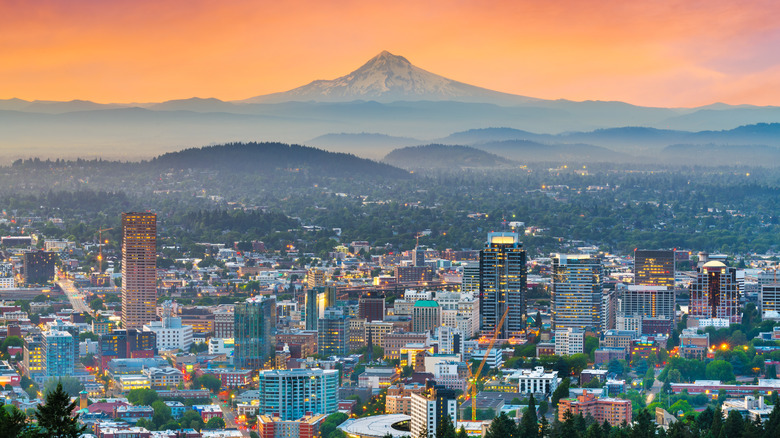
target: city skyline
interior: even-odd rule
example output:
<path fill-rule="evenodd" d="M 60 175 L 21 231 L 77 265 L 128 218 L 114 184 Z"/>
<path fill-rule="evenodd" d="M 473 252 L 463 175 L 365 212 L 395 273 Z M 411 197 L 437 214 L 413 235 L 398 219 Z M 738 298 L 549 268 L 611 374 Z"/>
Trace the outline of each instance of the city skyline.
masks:
<path fill-rule="evenodd" d="M 23 2 L 4 4 L 5 14 L 16 18 L 0 30 L 6 60 L 0 70 L 5 87 L 0 99 L 56 100 L 84 99 L 103 103 L 163 101 L 197 96 L 233 100 L 292 89 L 318 79 L 333 79 L 384 49 L 405 56 L 424 68 L 466 83 L 504 92 L 547 99 L 616 100 L 647 106 L 688 107 L 717 103 L 767 105 L 780 103 L 780 94 L 774 86 L 780 73 L 777 54 L 780 26 L 771 18 L 778 5 L 760 0 L 738 4 L 726 1 L 699 3 L 668 0 L 650 5 L 615 2 L 461 2 L 457 5 L 441 2 L 402 2 L 390 9 L 375 3 L 339 2 L 338 6 L 307 1 L 283 4 L 237 1 L 228 5 L 203 2 L 91 2 L 47 3 L 35 7 Z"/>

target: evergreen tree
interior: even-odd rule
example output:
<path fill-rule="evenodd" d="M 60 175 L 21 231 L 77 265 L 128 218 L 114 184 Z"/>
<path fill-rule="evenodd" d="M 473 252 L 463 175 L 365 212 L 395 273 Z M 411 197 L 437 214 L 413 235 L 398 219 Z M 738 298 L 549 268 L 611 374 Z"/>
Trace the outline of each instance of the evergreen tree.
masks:
<path fill-rule="evenodd" d="M 629 435 L 630 438 L 651 438 L 655 436 L 655 425 L 652 420 L 650 413 L 646 409 L 642 409 L 638 414 L 634 424 Z"/>
<path fill-rule="evenodd" d="M 703 436 L 712 426 L 714 418 L 714 412 L 710 406 L 709 406 L 697 416 L 695 425 L 699 433 Z"/>
<path fill-rule="evenodd" d="M 551 429 L 550 431 L 550 426 L 546 417 L 542 416 L 540 420 L 539 421 L 539 435 L 538 433 L 539 438 L 548 438 L 550 435 Z"/>
<path fill-rule="evenodd" d="M 765 436 L 770 437 L 774 437 L 780 435 L 780 405 L 779 400 L 776 394 L 773 398 L 774 406 L 770 415 L 764 426 L 765 432 Z"/>
<path fill-rule="evenodd" d="M 723 419 L 722 411 L 719 405 L 714 412 L 713 416 L 713 420 L 711 424 L 710 430 L 714 438 L 720 438 L 722 430 L 723 422 L 722 417 Z"/>
<path fill-rule="evenodd" d="M 20 437 L 27 424 L 27 419 L 26 415 L 13 405 L 7 407 L 0 402 L 0 430 L 4 434 L 10 437 Z"/>
<path fill-rule="evenodd" d="M 585 434 L 587 428 L 587 424 L 585 420 L 585 419 L 581 413 L 580 413 L 573 417 L 575 430 L 578 432 L 579 436 L 581 436 Z"/>
<path fill-rule="evenodd" d="M 86 430 L 86 426 L 79 425 L 78 419 L 79 415 L 71 415 L 77 405 L 76 401 L 70 402 L 70 397 L 63 389 L 62 384 L 58 384 L 53 391 L 47 392 L 44 404 L 39 404 L 35 413 L 38 425 L 38 436 L 41 438 L 77 438 Z"/>
<path fill-rule="evenodd" d="M 742 438 L 761 438 L 764 434 L 764 429 L 760 417 L 756 417 L 754 421 L 745 421 L 745 426 L 742 434 Z"/>
<path fill-rule="evenodd" d="M 602 430 L 600 426 L 596 423 L 589 426 L 585 434 L 585 438 L 602 438 Z"/>
<path fill-rule="evenodd" d="M 458 431 L 457 436 L 457 438 L 468 438 L 468 435 L 463 425 Z"/>
<path fill-rule="evenodd" d="M 569 396 L 569 389 L 570 381 L 568 377 L 565 377 L 561 383 L 555 390 L 551 398 L 551 404 L 556 408 L 558 407 L 558 403 L 561 398 L 565 398 Z"/>
<path fill-rule="evenodd" d="M 602 434 L 601 432 L 602 437 L 607 438 L 611 435 L 610 434 L 612 427 L 608 421 L 606 420 L 605 419 L 601 426 L 602 430 Z"/>
<path fill-rule="evenodd" d="M 726 420 L 724 423 L 723 428 L 725 431 L 726 438 L 742 438 L 742 435 L 744 426 L 744 422 L 741 414 L 735 410 L 730 411 Z"/>
<path fill-rule="evenodd" d="M 564 415 L 564 420 L 561 427 L 560 433 L 557 438 L 579 438 L 578 430 L 576 430 L 574 417 L 570 411 L 567 411 Z"/>
<path fill-rule="evenodd" d="M 495 417 L 492 422 L 485 435 L 486 438 L 517 438 L 517 429 L 513 420 L 512 421 L 503 411 L 499 416 Z"/>
<path fill-rule="evenodd" d="M 523 415 L 518 429 L 520 438 L 538 438 L 539 430 L 535 404 L 533 394 L 531 394 L 529 398 L 529 404 L 527 409 Z"/>
<path fill-rule="evenodd" d="M 456 431 L 453 423 L 449 415 L 445 415 L 443 422 L 437 429 L 436 434 L 436 438 L 456 438 Z"/>

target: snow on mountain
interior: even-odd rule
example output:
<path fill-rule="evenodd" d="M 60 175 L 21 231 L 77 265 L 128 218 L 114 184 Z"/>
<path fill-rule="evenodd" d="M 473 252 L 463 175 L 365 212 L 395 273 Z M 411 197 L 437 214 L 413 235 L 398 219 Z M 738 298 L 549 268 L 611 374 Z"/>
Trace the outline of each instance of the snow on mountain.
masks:
<path fill-rule="evenodd" d="M 446 100 L 476 102 L 507 103 L 525 103 L 536 99 L 493 91 L 452 80 L 429 72 L 413 65 L 406 58 L 383 51 L 356 70 L 347 75 L 331 80 L 317 80 L 303 86 L 284 92 L 255 97 L 239 102 L 244 103 L 272 103 L 288 101 L 322 101 L 331 102 L 338 101 L 371 100 L 386 102 L 402 100 Z"/>

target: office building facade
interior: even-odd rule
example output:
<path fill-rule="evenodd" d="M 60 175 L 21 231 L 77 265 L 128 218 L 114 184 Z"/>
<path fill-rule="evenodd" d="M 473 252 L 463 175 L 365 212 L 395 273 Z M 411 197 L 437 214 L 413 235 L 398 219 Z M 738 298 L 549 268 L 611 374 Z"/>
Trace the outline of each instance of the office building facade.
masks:
<path fill-rule="evenodd" d="M 234 364 L 237 369 L 262 369 L 272 364 L 274 360 L 276 342 L 275 338 L 276 332 L 276 297 L 262 296 L 256 296 L 234 306 Z"/>
<path fill-rule="evenodd" d="M 338 404 L 339 370 L 307 369 L 293 369 L 291 370 L 267 370 L 259 372 L 258 401 L 258 412 L 262 415 L 267 415 L 281 418 L 283 420 L 294 420 L 308 414 L 322 414 L 327 415 L 337 411 Z"/>
<path fill-rule="evenodd" d="M 412 331 L 417 333 L 430 332 L 440 326 L 441 326 L 441 309 L 438 303 L 432 300 L 419 300 L 415 302 L 413 309 L 412 322 Z"/>
<path fill-rule="evenodd" d="M 343 356 L 347 354 L 349 335 L 349 324 L 342 309 L 333 307 L 326 309 L 324 317 L 319 319 L 317 328 L 318 336 L 318 352 L 322 357 Z"/>
<path fill-rule="evenodd" d="M 675 250 L 634 250 L 634 284 L 650 286 L 663 286 L 669 288 L 673 288 L 675 284 Z"/>
<path fill-rule="evenodd" d="M 152 213 L 122 213 L 122 329 L 142 329 L 143 325 L 156 319 L 156 304 L 157 300 L 156 279 L 156 239 L 157 235 L 156 214 Z"/>
<path fill-rule="evenodd" d="M 697 277 L 690 285 L 691 296 L 689 317 L 699 319 L 719 318 L 727 320 L 731 323 L 741 323 L 741 318 L 738 288 L 736 278 L 736 269 L 728 267 L 720 261 L 709 261 L 700 268 Z"/>
<path fill-rule="evenodd" d="M 411 393 L 411 418 L 410 423 L 411 435 L 415 437 L 421 437 L 426 436 L 430 438 L 436 437 L 438 429 L 444 422 L 448 415 L 453 425 L 457 420 L 457 400 L 456 391 L 445 387 L 442 385 L 435 385 L 429 380 L 426 385 L 426 390 L 421 393 Z"/>
<path fill-rule="evenodd" d="M 601 261 L 598 257 L 589 255 L 567 255 L 557 254 L 553 258 L 552 322 L 553 329 L 556 330 L 569 327 L 583 329 L 592 328 L 598 330 L 602 328 L 603 276 L 603 267 Z"/>
<path fill-rule="evenodd" d="M 44 373 L 47 378 L 52 378 L 68 376 L 72 376 L 74 372 L 75 361 L 74 352 L 74 339 L 72 335 L 66 331 L 52 330 L 42 333 L 42 342 Z"/>
<path fill-rule="evenodd" d="M 499 338 L 506 339 L 525 330 L 526 316 L 527 275 L 526 270 L 526 253 L 521 244 L 517 233 L 489 233 L 485 247 L 480 252 L 480 279 L 479 283 L 480 309 L 480 332 L 488 334 L 494 333 L 504 313 L 508 313 L 505 320 L 499 331 Z"/>
<path fill-rule="evenodd" d="M 24 283 L 28 285 L 33 284 L 38 284 L 42 285 L 50 282 L 54 280 L 56 266 L 55 266 L 57 254 L 54 252 L 38 250 L 34 251 L 25 252 L 23 256 L 23 277 Z"/>

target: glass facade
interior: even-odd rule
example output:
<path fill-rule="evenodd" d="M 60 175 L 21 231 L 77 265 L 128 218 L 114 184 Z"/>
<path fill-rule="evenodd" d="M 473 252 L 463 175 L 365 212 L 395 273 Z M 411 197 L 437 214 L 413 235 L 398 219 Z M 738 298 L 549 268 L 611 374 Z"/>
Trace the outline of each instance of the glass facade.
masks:
<path fill-rule="evenodd" d="M 584 255 L 566 255 L 556 254 L 553 259 L 552 323 L 555 330 L 566 327 L 585 329 L 590 328 L 601 329 L 602 306 L 603 267 L 600 259 L 596 256 Z"/>
<path fill-rule="evenodd" d="M 234 363 L 236 368 L 243 369 L 261 369 L 269 367 L 273 364 L 274 360 L 276 343 L 275 339 L 276 329 L 276 301 L 274 297 L 258 296 L 247 299 L 245 302 L 236 304 L 234 310 Z"/>
<path fill-rule="evenodd" d="M 517 233 L 489 233 L 487 242 L 484 249 L 480 251 L 480 331 L 484 333 L 493 333 L 507 308 L 509 309 L 505 320 L 498 337 L 504 339 L 525 330 L 527 284 L 526 261 L 526 253 L 521 244 Z"/>

